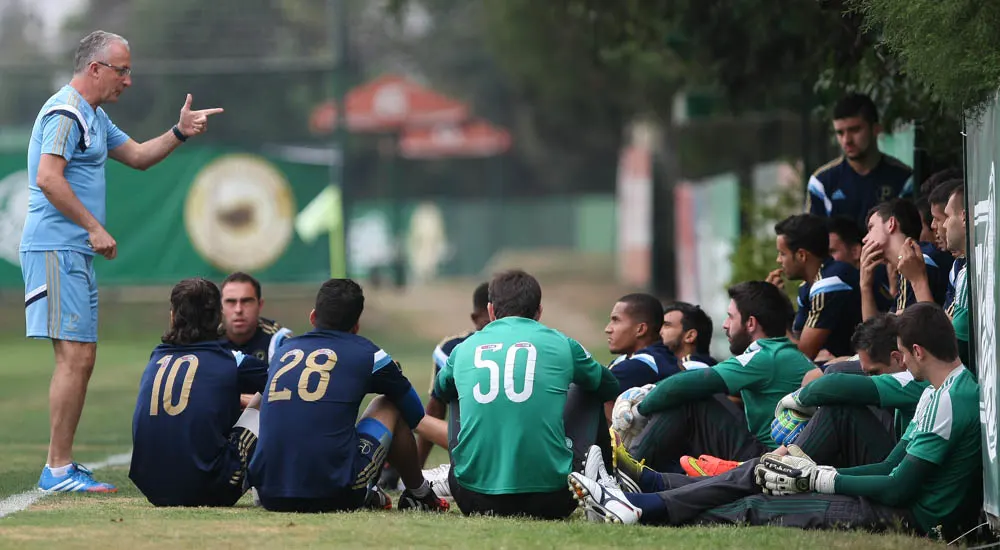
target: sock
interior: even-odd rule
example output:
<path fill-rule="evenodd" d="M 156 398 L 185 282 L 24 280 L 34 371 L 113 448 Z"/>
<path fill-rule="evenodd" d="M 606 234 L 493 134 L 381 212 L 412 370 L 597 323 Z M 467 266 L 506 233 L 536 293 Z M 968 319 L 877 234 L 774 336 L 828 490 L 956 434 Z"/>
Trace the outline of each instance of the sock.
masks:
<path fill-rule="evenodd" d="M 253 433 L 254 435 L 259 437 L 259 410 L 247 407 L 241 415 L 234 427 L 242 427 Z"/>
<path fill-rule="evenodd" d="M 414 489 L 410 489 L 410 491 L 415 497 L 420 498 L 424 498 L 430 493 L 431 489 L 429 482 L 425 478 L 419 488 Z"/>
<path fill-rule="evenodd" d="M 66 476 L 69 473 L 69 469 L 72 467 L 72 463 L 56 468 L 54 468 L 47 464 L 45 466 L 49 469 L 51 474 L 56 477 Z"/>
<path fill-rule="evenodd" d="M 640 488 L 645 492 L 653 493 L 665 490 L 668 490 L 662 476 L 658 473 L 650 469 L 643 469 L 639 480 L 636 480 Z"/>
<path fill-rule="evenodd" d="M 641 518 L 642 523 L 655 523 L 663 520 L 667 518 L 667 510 L 665 502 L 658 495 L 649 493 L 626 493 L 625 497 L 632 505 L 638 508 L 642 511 Z"/>

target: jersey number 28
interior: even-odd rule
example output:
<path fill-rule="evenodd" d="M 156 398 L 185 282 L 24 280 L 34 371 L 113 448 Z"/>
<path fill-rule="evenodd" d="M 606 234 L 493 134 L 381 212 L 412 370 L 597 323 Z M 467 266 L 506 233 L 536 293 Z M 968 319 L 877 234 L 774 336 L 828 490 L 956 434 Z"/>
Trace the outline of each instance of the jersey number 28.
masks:
<path fill-rule="evenodd" d="M 506 349 L 503 372 L 503 384 L 504 392 L 508 400 L 515 403 L 522 403 L 532 396 L 537 350 L 530 342 L 519 342 Z M 483 358 L 484 353 L 502 352 L 503 344 L 486 344 L 476 348 L 474 359 L 475 368 L 488 369 L 489 380 L 484 393 L 482 381 L 473 388 L 473 396 L 477 402 L 484 404 L 492 403 L 498 396 L 500 389 L 500 367 L 496 361 Z M 514 372 L 518 352 L 523 350 L 527 353 L 521 390 L 517 391 L 515 387 Z"/>

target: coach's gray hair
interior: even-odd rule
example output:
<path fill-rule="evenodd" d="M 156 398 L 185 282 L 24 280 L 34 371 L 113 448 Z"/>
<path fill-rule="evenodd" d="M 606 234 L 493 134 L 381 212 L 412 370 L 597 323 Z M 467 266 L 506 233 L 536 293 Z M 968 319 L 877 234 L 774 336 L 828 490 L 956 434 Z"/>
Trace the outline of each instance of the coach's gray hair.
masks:
<path fill-rule="evenodd" d="M 112 43 L 117 42 L 122 43 L 128 50 L 129 46 L 128 41 L 121 36 L 113 33 L 98 30 L 91 33 L 82 39 L 79 44 L 75 54 L 74 73 L 78 74 L 82 72 L 88 67 L 91 62 L 97 61 L 101 61 L 100 57 L 104 56 Z"/>

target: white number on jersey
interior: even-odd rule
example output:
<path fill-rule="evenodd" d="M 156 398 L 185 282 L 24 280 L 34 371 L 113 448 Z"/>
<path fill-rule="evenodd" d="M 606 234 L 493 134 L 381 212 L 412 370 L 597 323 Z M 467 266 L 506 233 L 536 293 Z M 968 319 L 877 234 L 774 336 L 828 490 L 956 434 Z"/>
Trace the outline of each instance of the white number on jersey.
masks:
<path fill-rule="evenodd" d="M 532 396 L 537 350 L 530 342 L 519 342 L 507 349 L 504 365 L 503 382 L 504 392 L 508 400 L 515 403 L 522 403 Z M 483 358 L 483 352 L 495 352 L 503 350 L 502 344 L 486 344 L 476 348 L 474 359 L 475 368 L 489 369 L 489 380 L 486 393 L 482 389 L 482 382 L 476 384 L 473 390 L 473 396 L 477 402 L 484 404 L 492 403 L 498 396 L 500 388 L 500 367 L 496 361 Z M 521 391 L 517 391 L 514 377 L 515 361 L 520 350 L 526 350 L 526 361 Z"/>

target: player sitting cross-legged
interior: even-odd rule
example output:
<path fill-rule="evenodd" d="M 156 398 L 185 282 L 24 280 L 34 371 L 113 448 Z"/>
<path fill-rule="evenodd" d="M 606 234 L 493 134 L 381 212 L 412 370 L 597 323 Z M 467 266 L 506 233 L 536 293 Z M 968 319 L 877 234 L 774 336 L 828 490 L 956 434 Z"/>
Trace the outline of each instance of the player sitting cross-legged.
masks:
<path fill-rule="evenodd" d="M 594 419 L 593 430 L 587 430 L 592 443 L 597 437 L 598 419 L 603 418 L 602 403 L 618 395 L 619 382 L 576 341 L 540 323 L 542 289 L 535 278 L 519 269 L 499 274 L 490 281 L 488 310 L 492 322 L 468 338 L 452 352 L 436 380 L 436 392 L 445 399 L 456 399 L 461 405 L 457 442 L 451 451 L 452 467 L 449 476 L 451 492 L 464 515 L 474 513 L 507 516 L 527 516 L 544 519 L 561 519 L 570 515 L 576 506 L 565 490 L 565 476 L 572 471 L 575 441 L 584 431 L 566 426 L 564 416 L 571 385 L 591 395 L 590 406 L 577 409 L 576 415 Z"/>
<path fill-rule="evenodd" d="M 133 450 L 129 477 L 152 504 L 159 506 L 232 506 L 244 493 L 247 466 L 256 446 L 258 431 L 258 405 L 267 374 L 266 365 L 255 358 L 225 349 L 217 339 L 221 312 L 220 292 L 213 282 L 195 277 L 178 282 L 170 294 L 170 328 L 162 337 L 163 343 L 155 348 L 142 376 L 133 419 Z M 256 395 L 246 410 L 240 415 L 240 393 Z"/>
<path fill-rule="evenodd" d="M 449 503 L 437 497 L 421 473 L 413 431 L 425 414 L 419 398 L 398 364 L 383 349 L 357 334 L 365 300 L 360 285 L 349 279 L 332 279 L 322 284 L 309 319 L 315 330 L 287 340 L 276 350 L 270 366 L 260 414 L 261 436 L 249 469 L 251 484 L 257 491 L 263 508 L 273 511 L 322 512 L 357 510 L 364 506 L 390 508 L 389 499 L 374 486 L 386 458 L 398 469 L 406 488 L 400 497 L 398 508 L 446 512 Z M 370 393 L 383 394 L 373 400 L 357 423 L 358 411 L 364 397 Z"/>

